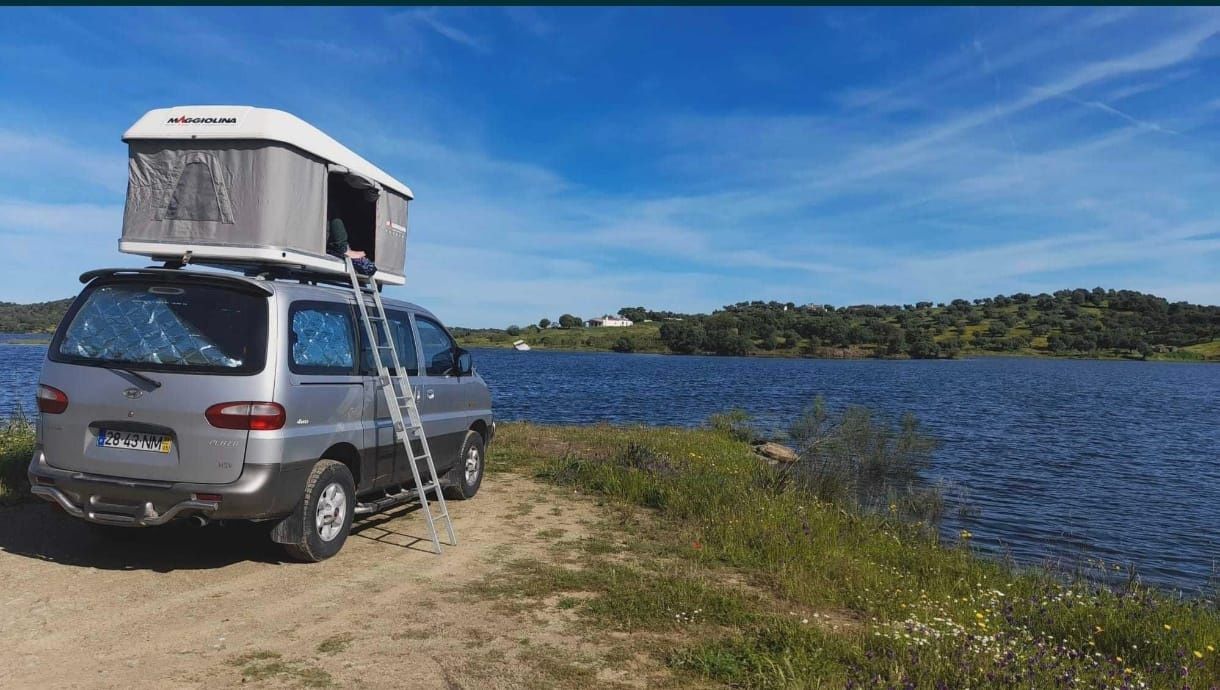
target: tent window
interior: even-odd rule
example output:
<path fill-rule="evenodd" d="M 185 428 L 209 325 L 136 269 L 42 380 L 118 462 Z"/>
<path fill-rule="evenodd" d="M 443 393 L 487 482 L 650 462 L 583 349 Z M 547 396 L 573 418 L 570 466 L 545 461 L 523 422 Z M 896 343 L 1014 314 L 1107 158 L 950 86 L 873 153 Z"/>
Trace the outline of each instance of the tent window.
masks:
<path fill-rule="evenodd" d="M 234 223 L 235 219 L 227 187 L 228 173 L 212 155 L 198 151 L 189 151 L 166 172 L 166 177 L 175 182 L 165 188 L 165 195 L 157 209 L 156 220 Z"/>
<path fill-rule="evenodd" d="M 351 249 L 365 252 L 370 260 L 376 261 L 375 250 L 376 206 L 380 191 L 370 182 L 362 177 L 343 172 L 331 172 L 328 176 L 327 222 L 336 218 L 341 219 L 348 234 L 348 244 Z"/>
<path fill-rule="evenodd" d="M 165 219 L 200 221 L 221 221 L 220 204 L 211 171 L 208 165 L 202 161 L 195 161 L 185 165 L 165 212 Z"/>

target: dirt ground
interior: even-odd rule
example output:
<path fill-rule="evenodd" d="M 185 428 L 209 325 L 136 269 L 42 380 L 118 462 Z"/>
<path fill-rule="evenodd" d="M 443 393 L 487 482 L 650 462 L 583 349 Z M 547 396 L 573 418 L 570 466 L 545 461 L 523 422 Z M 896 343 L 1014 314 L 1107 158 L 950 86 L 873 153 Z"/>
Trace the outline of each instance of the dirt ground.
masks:
<path fill-rule="evenodd" d="M 562 687 L 575 684 L 646 684 L 650 675 L 597 661 L 605 645 L 575 633 L 575 621 L 562 609 L 514 612 L 477 592 L 502 562 L 522 558 L 552 559 L 556 540 L 580 539 L 598 524 L 594 503 L 514 475 L 490 474 L 474 501 L 450 503 L 460 546 L 432 555 L 420 513 L 404 508 L 358 521 L 341 554 L 320 564 L 287 563 L 260 530 L 247 527 L 171 528 L 140 530 L 116 540 L 94 534 L 90 527 L 41 502 L 0 509 L 0 651 L 0 687 L 314 687 L 431 688 Z"/>

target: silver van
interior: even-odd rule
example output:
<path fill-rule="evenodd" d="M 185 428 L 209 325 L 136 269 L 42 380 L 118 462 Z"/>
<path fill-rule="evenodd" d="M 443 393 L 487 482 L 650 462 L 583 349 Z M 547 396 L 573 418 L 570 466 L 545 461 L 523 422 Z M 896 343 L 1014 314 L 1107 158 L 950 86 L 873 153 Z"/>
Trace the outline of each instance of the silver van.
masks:
<path fill-rule="evenodd" d="M 341 549 L 356 514 L 376 511 L 414 482 L 405 447 L 396 439 L 386 401 L 377 386 L 369 344 L 361 331 L 354 291 L 301 278 L 287 279 L 180 268 L 101 269 L 81 275 L 86 286 L 73 303 L 52 340 L 39 382 L 37 446 L 28 471 L 33 493 L 94 524 L 119 527 L 153 526 L 187 518 L 201 524 L 221 520 L 263 521 L 293 558 L 314 561 L 330 557 Z M 475 496 L 482 480 L 485 454 L 495 432 L 489 390 L 470 360 L 434 315 L 414 304 L 384 299 L 401 362 L 410 377 L 436 468 L 447 497 L 461 500 Z"/>

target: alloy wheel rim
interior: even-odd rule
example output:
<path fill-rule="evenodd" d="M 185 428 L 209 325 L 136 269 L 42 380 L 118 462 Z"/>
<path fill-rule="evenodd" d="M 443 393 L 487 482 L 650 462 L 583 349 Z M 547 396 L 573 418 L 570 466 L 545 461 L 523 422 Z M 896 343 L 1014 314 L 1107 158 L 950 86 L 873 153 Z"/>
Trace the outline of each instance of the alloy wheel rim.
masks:
<path fill-rule="evenodd" d="M 465 479 L 468 486 L 473 484 L 477 479 L 481 470 L 480 454 L 477 446 L 472 445 L 467 452 L 465 460 Z"/>
<path fill-rule="evenodd" d="M 347 501 L 346 492 L 338 482 L 332 482 L 325 487 L 321 493 L 317 502 L 315 513 L 316 528 L 319 536 L 323 541 L 329 542 L 336 538 L 342 530 L 345 523 L 347 510 Z"/>

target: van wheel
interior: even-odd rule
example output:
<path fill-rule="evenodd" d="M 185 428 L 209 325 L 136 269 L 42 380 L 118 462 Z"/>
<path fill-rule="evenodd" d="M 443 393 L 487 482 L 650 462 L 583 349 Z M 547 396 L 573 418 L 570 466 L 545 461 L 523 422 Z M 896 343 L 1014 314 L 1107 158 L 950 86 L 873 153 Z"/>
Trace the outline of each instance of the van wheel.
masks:
<path fill-rule="evenodd" d="M 449 485 L 444 489 L 446 498 L 457 500 L 466 500 L 474 497 L 478 491 L 483 477 L 485 462 L 485 448 L 483 438 L 478 432 L 468 430 L 463 442 L 458 462 L 448 473 Z"/>
<path fill-rule="evenodd" d="M 331 460 L 321 460 L 314 467 L 306 483 L 302 500 L 295 511 L 288 519 L 298 522 L 299 531 L 294 531 L 298 536 L 296 542 L 283 544 L 290 558 L 305 562 L 318 562 L 335 555 L 342 548 L 349 533 L 354 514 L 355 502 L 355 485 L 350 471 L 344 464 Z"/>

